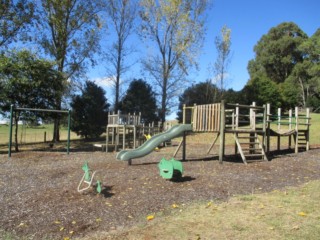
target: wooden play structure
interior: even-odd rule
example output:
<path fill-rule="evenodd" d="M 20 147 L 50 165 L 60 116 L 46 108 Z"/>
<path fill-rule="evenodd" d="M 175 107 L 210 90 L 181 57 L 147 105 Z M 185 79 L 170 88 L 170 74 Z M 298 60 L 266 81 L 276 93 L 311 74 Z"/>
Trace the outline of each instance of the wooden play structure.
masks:
<path fill-rule="evenodd" d="M 277 114 L 275 115 L 270 114 L 270 106 L 271 105 L 267 104 L 267 125 L 268 123 L 267 131 L 267 153 L 270 149 L 270 137 L 277 137 L 277 150 L 280 150 L 281 137 L 288 137 L 288 148 L 292 148 L 292 138 L 294 141 L 294 150 L 297 154 L 300 148 L 305 148 L 306 151 L 308 151 L 310 146 L 309 141 L 309 133 L 311 124 L 310 112 L 309 108 L 305 108 L 305 112 L 299 111 L 299 107 L 295 107 L 294 114 L 291 108 L 286 114 L 282 113 L 281 108 L 278 108 Z"/>
<path fill-rule="evenodd" d="M 127 148 L 132 148 L 134 149 L 140 145 L 146 140 L 145 135 L 154 135 L 160 132 L 161 128 L 159 122 L 157 125 L 153 123 L 146 125 L 141 122 L 141 113 L 137 114 L 124 114 L 119 111 L 116 113 L 109 113 L 108 118 L 108 123 L 106 133 L 106 152 L 112 145 L 115 151 L 118 151 L 118 148 L 124 149 Z"/>
<path fill-rule="evenodd" d="M 183 111 L 183 124 L 191 123 L 193 128 L 193 132 L 209 132 L 216 133 L 216 137 L 208 150 L 209 154 L 219 138 L 219 161 L 222 162 L 225 156 L 225 138 L 226 134 L 232 134 L 235 142 L 235 153 L 239 152 L 244 163 L 247 164 L 247 160 L 252 159 L 257 159 L 268 160 L 265 149 L 270 150 L 270 136 L 277 136 L 278 144 L 278 149 L 280 145 L 280 137 L 285 136 L 293 136 L 295 143 L 295 152 L 298 152 L 299 147 L 304 146 L 308 151 L 309 147 L 309 130 L 310 122 L 309 111 L 307 108 L 307 115 L 300 115 L 297 107 L 293 116 L 290 110 L 289 115 L 285 117 L 279 111 L 277 116 L 270 115 L 270 105 L 256 106 L 255 102 L 251 105 L 227 104 L 223 101 L 220 103 L 201 105 L 195 105 L 190 107 L 184 106 Z M 186 137 L 184 136 L 174 154 L 174 157 L 182 146 L 183 148 L 183 159 L 185 159 L 185 145 Z M 274 130 L 271 125 L 275 120 L 278 125 L 278 129 Z M 288 130 L 281 129 L 280 126 L 285 124 L 288 126 Z M 285 118 L 289 123 L 282 122 Z"/>

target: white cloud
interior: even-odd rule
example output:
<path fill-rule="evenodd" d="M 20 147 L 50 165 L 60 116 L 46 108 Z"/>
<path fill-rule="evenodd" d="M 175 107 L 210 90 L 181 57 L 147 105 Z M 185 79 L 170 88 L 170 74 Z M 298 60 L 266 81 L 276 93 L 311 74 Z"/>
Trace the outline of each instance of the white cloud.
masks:
<path fill-rule="evenodd" d="M 111 88 L 113 85 L 114 80 L 113 79 L 115 78 L 111 77 L 97 77 L 99 78 L 95 78 L 91 80 L 96 84 L 101 87 Z"/>

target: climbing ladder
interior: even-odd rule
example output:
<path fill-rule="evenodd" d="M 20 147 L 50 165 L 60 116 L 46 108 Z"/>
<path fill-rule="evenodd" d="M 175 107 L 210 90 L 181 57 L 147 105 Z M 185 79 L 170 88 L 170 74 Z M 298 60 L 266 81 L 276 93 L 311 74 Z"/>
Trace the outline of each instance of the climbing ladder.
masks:
<path fill-rule="evenodd" d="M 252 159 L 257 159 L 268 160 L 264 150 L 263 146 L 260 142 L 257 132 L 237 132 L 233 134 L 236 144 L 236 152 L 238 150 L 244 163 L 247 164 L 247 160 L 249 159 L 254 160 Z"/>
<path fill-rule="evenodd" d="M 264 144 L 266 131 L 266 110 L 265 106 L 256 106 L 254 102 L 252 105 L 226 104 L 230 108 L 224 110 L 225 114 L 224 116 L 225 120 L 224 119 L 225 124 L 222 124 L 222 133 L 232 133 L 235 141 L 235 153 L 240 153 L 243 162 L 247 165 L 247 160 L 255 160 L 260 159 L 268 161 L 264 148 Z M 262 136 L 262 141 L 259 140 L 258 135 Z"/>
<path fill-rule="evenodd" d="M 299 130 L 297 134 L 297 141 L 296 139 L 298 147 L 299 148 L 305 148 L 308 152 L 309 148 L 309 130 Z"/>

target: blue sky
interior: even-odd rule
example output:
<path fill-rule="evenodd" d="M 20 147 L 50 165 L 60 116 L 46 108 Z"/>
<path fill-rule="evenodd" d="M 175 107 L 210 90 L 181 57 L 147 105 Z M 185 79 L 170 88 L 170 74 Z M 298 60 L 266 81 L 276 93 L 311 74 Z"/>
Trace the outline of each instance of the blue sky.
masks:
<path fill-rule="evenodd" d="M 214 39 L 219 33 L 225 23 L 231 30 L 232 46 L 231 44 L 232 57 L 228 71 L 230 78 L 227 87 L 236 90 L 241 90 L 249 79 L 247 68 L 248 61 L 254 58 L 254 53 L 253 48 L 262 36 L 267 33 L 272 28 L 283 22 L 287 22 L 291 21 L 295 23 L 309 36 L 313 35 L 320 26 L 320 0 L 270 0 L 266 1 L 252 0 L 215 0 L 209 14 L 207 38 L 204 45 L 203 54 L 200 59 L 201 70 L 199 73 L 199 79 L 202 81 L 209 77 L 207 69 L 209 64 L 214 62 L 216 55 L 214 43 Z"/>
<path fill-rule="evenodd" d="M 200 71 L 192 73 L 189 77 L 193 82 L 202 82 L 209 78 L 214 78 L 213 74 L 209 72 L 209 66 L 213 64 L 217 56 L 214 43 L 215 37 L 220 34 L 221 28 L 225 25 L 232 30 L 231 37 L 232 44 L 231 47 L 232 56 L 228 71 L 229 78 L 227 82 L 227 88 L 232 88 L 235 90 L 241 90 L 245 85 L 249 78 L 247 67 L 248 61 L 254 58 L 254 53 L 253 49 L 261 37 L 274 27 L 281 23 L 291 21 L 295 23 L 309 36 L 313 35 L 320 26 L 320 0 L 270 0 L 266 1 L 252 0 L 213 0 L 213 6 L 208 12 L 207 31 L 202 52 L 199 58 L 199 63 Z M 134 78 L 144 78 L 137 60 L 137 64 L 126 74 L 125 78 L 130 80 Z M 91 70 L 89 77 L 93 79 L 106 77 L 106 72 L 102 66 Z M 139 58 L 139 50 L 142 54 L 145 48 L 142 43 L 137 41 L 137 37 L 132 37 L 131 41 L 136 45 L 138 52 L 135 61 Z M 113 100 L 110 89 L 107 88 L 108 99 Z"/>

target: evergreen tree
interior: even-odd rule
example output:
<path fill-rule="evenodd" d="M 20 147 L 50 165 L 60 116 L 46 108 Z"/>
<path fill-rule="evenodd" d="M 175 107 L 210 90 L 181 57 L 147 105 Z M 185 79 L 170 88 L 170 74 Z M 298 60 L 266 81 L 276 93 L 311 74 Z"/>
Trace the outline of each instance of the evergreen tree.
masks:
<path fill-rule="evenodd" d="M 150 85 L 144 81 L 140 79 L 138 80 L 134 79 L 131 83 L 125 95 L 120 103 L 119 109 L 124 112 L 129 113 L 137 113 L 141 112 L 141 118 L 144 123 L 150 123 L 159 120 L 157 113 L 157 108 L 155 95 Z"/>
<path fill-rule="evenodd" d="M 177 113 L 178 118 L 179 122 L 182 122 L 183 114 L 183 107 L 184 103 L 187 106 L 191 106 L 195 104 L 199 105 L 204 104 L 209 104 L 214 103 L 216 93 L 220 94 L 219 89 L 214 85 L 207 81 L 208 82 L 205 82 L 199 83 L 190 87 L 185 90 L 183 94 L 179 97 L 179 109 Z"/>
<path fill-rule="evenodd" d="M 319 93 L 320 85 L 319 75 L 320 63 L 319 51 L 320 43 L 320 32 L 319 30 L 310 38 L 295 24 L 291 22 L 284 22 L 273 28 L 265 35 L 258 42 L 254 49 L 256 54 L 255 59 L 251 60 L 248 65 L 248 69 L 250 74 L 250 80 L 243 92 L 250 92 L 248 99 L 256 97 L 255 101 L 262 101 L 274 103 L 276 107 L 280 103 L 283 108 L 298 106 L 307 107 L 308 103 L 317 103 L 316 99 L 320 97 Z"/>
<path fill-rule="evenodd" d="M 71 103 L 72 111 L 71 118 L 72 116 L 72 121 L 71 130 L 75 132 L 86 139 L 98 137 L 106 130 L 107 120 L 109 105 L 105 96 L 105 91 L 94 83 L 87 80 L 81 95 L 74 95 Z"/>
<path fill-rule="evenodd" d="M 306 34 L 295 24 L 291 22 L 284 22 L 275 27 L 271 28 L 267 34 L 262 36 L 262 37 L 254 48 L 255 54 L 256 54 L 255 59 L 250 61 L 248 67 L 251 79 L 258 75 L 265 74 L 272 81 L 276 83 L 283 83 L 291 73 L 295 65 L 303 60 L 303 55 L 298 46 L 308 38 Z"/>

